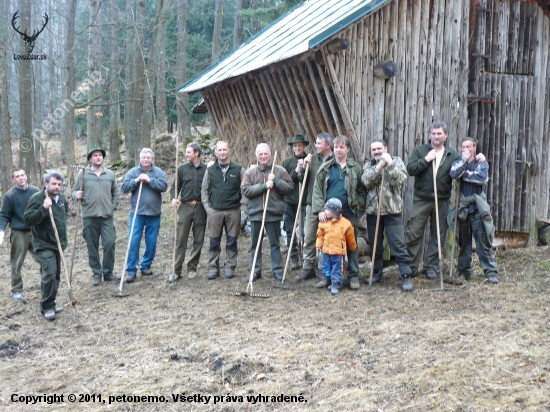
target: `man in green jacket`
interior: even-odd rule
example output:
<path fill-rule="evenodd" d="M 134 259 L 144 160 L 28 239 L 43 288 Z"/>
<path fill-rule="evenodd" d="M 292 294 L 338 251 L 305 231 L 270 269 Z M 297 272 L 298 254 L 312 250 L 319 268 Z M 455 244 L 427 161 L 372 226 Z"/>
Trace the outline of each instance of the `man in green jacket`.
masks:
<path fill-rule="evenodd" d="M 10 258 L 12 283 L 11 290 L 13 299 L 18 300 L 22 299 L 22 295 L 23 283 L 21 271 L 27 251 L 34 255 L 32 244 L 32 237 L 31 228 L 24 223 L 24 212 L 32 195 L 40 191 L 37 187 L 27 184 L 27 177 L 24 169 L 16 168 L 12 173 L 12 180 L 15 186 L 6 192 L 3 198 L 2 207 L 0 211 L 0 246 L 3 242 L 4 232 L 8 223 L 11 228 L 11 234 L 10 239 L 11 245 Z"/>
<path fill-rule="evenodd" d="M 170 192 L 173 207 L 177 208 L 178 218 L 178 224 L 176 244 L 175 274 L 170 278 L 172 282 L 181 278 L 181 274 L 186 254 L 187 244 L 191 230 L 193 234 L 193 246 L 190 258 L 187 263 L 187 270 L 188 278 L 192 279 L 196 277 L 201 251 L 203 245 L 207 220 L 207 215 L 204 207 L 201 203 L 201 191 L 203 179 L 207 168 L 206 164 L 201 161 L 202 149 L 197 143 L 189 143 L 186 148 L 186 162 L 179 166 L 178 171 L 177 188 L 174 181 L 171 187 Z"/>
<path fill-rule="evenodd" d="M 298 216 L 298 208 L 300 187 L 298 173 L 301 168 L 298 164 L 298 160 L 302 160 L 306 157 L 305 148 L 309 145 L 309 141 L 302 135 L 295 135 L 289 144 L 292 147 L 294 154 L 293 156 L 284 160 L 282 165 L 287 171 L 291 177 L 294 185 L 292 193 L 284 198 L 284 227 L 287 237 L 287 246 L 290 246 L 294 224 Z M 297 241 L 295 238 L 292 249 L 288 252 L 291 254 L 291 269 L 294 270 L 298 269 L 298 248 Z M 302 203 L 302 229 L 304 220 L 306 213 L 306 200 L 307 194 L 304 190 L 304 199 Z"/>
<path fill-rule="evenodd" d="M 315 269 L 316 255 L 316 244 L 318 224 L 319 222 L 318 216 L 312 213 L 312 202 L 315 177 L 317 172 L 323 163 L 333 158 L 333 136 L 325 131 L 317 135 L 315 145 L 316 154 L 312 155 L 310 154 L 303 159 L 298 159 L 297 166 L 300 168 L 298 172 L 298 178 L 301 183 L 306 185 L 307 200 L 306 215 L 304 230 L 303 259 L 304 265 L 302 271 L 296 278 L 297 282 L 305 281 L 316 277 Z M 305 179 L 305 167 L 310 164 L 307 179 Z M 321 273 L 318 280 L 323 280 L 325 276 Z"/>
<path fill-rule="evenodd" d="M 227 279 L 234 278 L 238 255 L 237 239 L 240 233 L 240 206 L 242 197 L 240 185 L 244 176 L 245 169 L 239 164 L 230 161 L 230 149 L 228 143 L 224 141 L 218 141 L 215 148 L 216 161 L 206 170 L 202 182 L 201 196 L 203 205 L 207 213 L 210 238 L 210 243 L 208 255 L 208 279 L 212 280 L 218 277 L 220 270 L 219 259 L 221 251 L 221 240 L 224 226 L 226 231 L 226 260 L 224 264 L 225 274 Z"/>
<path fill-rule="evenodd" d="M 334 157 L 322 164 L 316 173 L 312 199 L 312 213 L 318 217 L 319 222 L 326 223 L 325 203 L 332 198 L 340 199 L 342 203 L 342 215 L 349 220 L 354 227 L 357 225 L 357 214 L 359 210 L 364 210 L 366 198 L 366 188 L 361 180 L 362 167 L 352 159 L 348 157 L 351 147 L 349 139 L 345 136 L 337 136 L 334 140 Z M 360 286 L 358 278 L 359 270 L 358 250 L 356 249 L 352 252 L 348 252 L 348 277 L 351 290 L 358 290 Z M 328 286 L 329 280 L 326 276 L 316 285 L 320 288 Z M 357 240 L 357 231 L 353 230 L 356 242 Z"/>
<path fill-rule="evenodd" d="M 446 218 L 448 211 L 452 188 L 452 180 L 449 174 L 453 162 L 461 158 L 459 153 L 445 145 L 448 135 L 447 125 L 441 121 L 435 121 L 430 128 L 430 142 L 416 147 L 410 156 L 407 171 L 410 176 L 414 177 L 414 193 L 412 210 L 407 223 L 407 235 L 406 240 L 408 253 L 411 258 L 410 266 L 414 277 L 418 275 L 419 264 L 423 254 L 423 237 L 428 218 L 430 218 L 430 241 L 427 253 L 424 259 L 424 271 L 427 278 L 431 280 L 436 279 L 436 269 L 439 265 L 437 235 L 439 229 L 441 240 L 445 239 L 447 228 Z M 436 173 L 439 219 L 439 228 L 437 227 L 436 218 L 433 178 L 434 169 Z"/>
<path fill-rule="evenodd" d="M 90 165 L 78 173 L 72 192 L 73 199 L 82 201 L 81 205 L 83 224 L 83 236 L 87 244 L 89 264 L 92 270 L 93 279 L 92 286 L 98 286 L 103 278 L 107 283 L 121 280 L 113 274 L 115 259 L 116 231 L 113 219 L 114 212 L 117 208 L 120 197 L 120 193 L 115 174 L 103 166 L 106 152 L 102 149 L 94 145 L 89 152 L 87 158 Z M 103 248 L 103 265 L 99 255 L 99 243 L 100 237 Z"/>
<path fill-rule="evenodd" d="M 67 245 L 67 213 L 69 209 L 67 200 L 61 192 L 63 177 L 57 172 L 49 172 L 45 178 L 46 185 L 45 189 L 34 194 L 30 199 L 24 214 L 24 220 L 27 225 L 32 227 L 33 248 L 41 265 L 41 311 L 47 320 L 54 320 L 56 313 L 62 312 L 64 308 L 56 308 L 56 297 L 60 280 L 61 262 L 61 252 L 58 248 L 55 233 L 56 229 L 59 237 L 61 248 L 65 249 Z M 53 227 L 49 213 L 50 208 L 52 212 L 56 228 Z"/>
<path fill-rule="evenodd" d="M 250 262 L 251 270 L 257 245 L 260 241 L 260 248 L 254 269 L 253 282 L 261 277 L 262 258 L 261 245 L 263 236 L 260 232 L 268 189 L 270 191 L 265 214 L 265 231 L 268 236 L 271 254 L 271 267 L 273 276 L 278 280 L 282 280 L 284 270 L 280 248 L 280 223 L 283 217 L 284 209 L 283 197 L 291 194 L 293 186 L 292 180 L 286 170 L 280 166 L 273 167 L 271 161 L 271 151 L 268 145 L 260 142 L 256 149 L 257 165 L 253 165 L 247 170 L 241 183 L 241 189 L 244 196 L 248 199 L 247 210 L 251 227 L 251 241 L 252 239 Z"/>

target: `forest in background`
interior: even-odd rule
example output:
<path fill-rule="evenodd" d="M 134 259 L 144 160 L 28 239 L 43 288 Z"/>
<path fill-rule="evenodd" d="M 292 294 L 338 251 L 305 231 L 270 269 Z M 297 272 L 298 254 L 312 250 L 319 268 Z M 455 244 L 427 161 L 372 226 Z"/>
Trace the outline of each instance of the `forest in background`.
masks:
<path fill-rule="evenodd" d="M 181 141 L 189 138 L 191 125 L 205 123 L 205 116 L 189 114 L 201 95 L 176 95 L 177 88 L 301 2 L 297 0 L 63 0 L 0 0 L 0 91 L 0 183 L 3 194 L 11 185 L 11 171 L 18 166 L 26 170 L 30 181 L 37 185 L 41 172 L 52 164 L 75 165 L 74 139 L 86 138 L 88 148 L 98 145 L 108 150 L 111 163 L 121 158 L 131 166 L 138 159 L 139 149 L 150 146 L 152 137 L 168 132 L 179 132 Z M 60 140 L 60 154 L 48 152 L 48 141 Z M 121 156 L 120 146 L 123 142 L 126 150 Z"/>

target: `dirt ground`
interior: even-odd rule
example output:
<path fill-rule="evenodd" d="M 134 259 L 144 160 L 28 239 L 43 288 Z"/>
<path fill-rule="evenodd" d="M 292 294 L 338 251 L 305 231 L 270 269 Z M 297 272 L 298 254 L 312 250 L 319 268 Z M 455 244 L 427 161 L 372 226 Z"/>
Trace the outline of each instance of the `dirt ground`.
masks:
<path fill-rule="evenodd" d="M 38 264 L 27 256 L 24 268 L 24 301 L 12 301 L 10 291 L 9 244 L 0 246 L 0 302 L 3 312 L 0 326 L 0 405 L 11 410 L 203 410 L 438 411 L 550 411 L 550 260 L 548 247 L 497 251 L 501 284 L 486 284 L 477 265 L 475 279 L 462 286 L 445 285 L 445 291 L 439 291 L 439 283 L 416 277 L 413 293 L 401 293 L 396 273 L 369 293 L 364 282 L 358 293 L 344 288 L 337 297 L 314 287 L 315 281 L 294 283 L 295 271 L 285 283 L 294 289 L 277 289 L 269 270 L 268 247 L 265 241 L 263 278 L 254 284 L 254 292 L 270 294 L 268 299 L 232 296 L 228 292 L 246 290 L 250 241 L 246 236 L 239 239 L 240 256 L 236 279 L 206 280 L 207 243 L 203 248 L 199 276 L 170 287 L 166 280 L 172 269 L 174 216 L 166 196 L 156 258 L 153 267 L 155 275 L 124 286 L 130 296 L 123 298 L 111 297 L 113 285 L 104 283 L 93 288 L 85 244 L 79 235 L 76 251 L 73 291 L 78 302 L 76 321 L 69 306 L 51 323 L 40 314 L 40 278 Z M 116 270 L 119 274 L 124 261 L 129 201 L 124 195 L 116 219 L 118 233 Z M 61 402 L 49 406 L 43 399 L 34 405 L 11 401 L 14 395 L 24 402 L 24 396 L 65 395 Z M 58 306 L 68 303 L 66 282 L 63 278 L 58 295 Z M 70 262 L 75 216 L 69 220 L 69 246 L 65 254 Z M 367 277 L 367 268 L 361 270 L 362 281 Z M 67 397 L 76 394 L 76 403 Z"/>

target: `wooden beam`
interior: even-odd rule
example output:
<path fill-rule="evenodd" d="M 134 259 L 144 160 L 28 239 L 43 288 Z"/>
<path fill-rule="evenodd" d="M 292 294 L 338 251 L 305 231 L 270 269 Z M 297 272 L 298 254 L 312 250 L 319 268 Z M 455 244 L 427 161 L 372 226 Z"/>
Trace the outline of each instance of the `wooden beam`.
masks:
<path fill-rule="evenodd" d="M 329 130 L 325 123 L 325 119 L 320 111 L 320 107 L 317 100 L 314 96 L 311 88 L 312 82 L 316 80 L 308 79 L 304 69 L 301 63 L 296 65 L 296 66 L 307 94 L 308 99 L 314 110 L 318 127 L 317 133 L 323 130 Z"/>
<path fill-rule="evenodd" d="M 374 66 L 373 70 L 376 77 L 383 80 L 391 78 L 397 75 L 398 70 L 396 64 L 391 60 L 386 60 L 388 61 L 381 62 Z"/>
<path fill-rule="evenodd" d="M 322 95 L 319 88 L 317 84 L 316 78 L 311 64 L 309 60 L 306 60 L 305 63 L 310 75 L 311 84 L 313 85 L 317 98 L 317 100 L 321 109 L 325 123 L 330 134 L 334 136 L 335 134 L 331 121 L 322 98 Z"/>
<path fill-rule="evenodd" d="M 345 100 L 333 65 L 328 56 L 328 52 L 325 48 L 321 48 L 322 52 L 325 58 L 329 74 L 329 78 L 332 84 L 334 93 L 339 104 L 341 114 L 348 132 L 353 152 L 355 155 L 355 160 L 362 164 L 363 160 L 363 153 L 361 152 L 359 143 Z M 329 91 L 326 88 L 325 91 Z"/>
<path fill-rule="evenodd" d="M 269 104 L 272 114 L 272 118 L 275 122 L 279 130 L 283 136 L 287 135 L 284 122 L 285 121 L 281 122 L 278 115 L 280 112 L 277 107 L 271 96 L 266 80 L 266 76 L 261 74 L 260 79 L 261 85 L 263 86 L 263 90 L 259 87 L 260 92 L 267 100 Z"/>

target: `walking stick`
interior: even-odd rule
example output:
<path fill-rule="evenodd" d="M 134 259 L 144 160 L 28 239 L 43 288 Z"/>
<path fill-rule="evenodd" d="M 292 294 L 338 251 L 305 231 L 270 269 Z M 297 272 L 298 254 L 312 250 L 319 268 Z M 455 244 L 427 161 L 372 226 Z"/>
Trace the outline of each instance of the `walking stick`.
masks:
<path fill-rule="evenodd" d="M 119 287 L 116 294 L 113 296 L 118 297 L 123 297 L 126 296 L 122 294 L 122 289 L 124 281 L 124 276 L 123 276 L 128 260 L 130 247 L 133 236 L 135 223 L 139 206 L 141 193 L 142 191 L 143 181 L 140 181 L 138 196 L 134 212 L 134 218 L 133 216 L 128 242 L 124 263 L 123 267 L 121 271 L 121 277 Z"/>
<path fill-rule="evenodd" d="M 81 206 L 78 205 L 79 198 L 78 200 L 77 198 L 77 212 L 75 226 L 75 231 L 73 243 L 73 247 L 69 275 L 69 281 L 72 282 L 72 275 L 75 257 L 76 251 L 76 246 L 78 230 L 78 226 L 80 218 Z M 82 174 L 82 178 L 80 186 L 80 191 L 82 192 L 83 190 L 84 178 L 84 172 L 85 168 L 80 166 L 73 166 L 80 169 L 81 169 L 83 173 Z"/>
<path fill-rule="evenodd" d="M 381 186 L 379 194 L 377 217 L 374 240 L 374 245 L 372 245 L 372 254 L 370 274 L 368 290 L 370 290 L 372 285 L 373 275 L 375 263 L 376 250 L 377 246 L 377 242 L 379 227 L 380 218 L 384 188 L 385 170 L 383 170 L 382 173 Z"/>
<path fill-rule="evenodd" d="M 70 277 L 69 278 L 69 274 L 65 260 L 59 237 L 54 218 L 52 210 L 52 206 L 48 209 L 49 213 L 50 219 L 54 232 L 56 240 L 59 253 L 62 261 L 67 282 L 68 286 L 68 295 L 70 303 L 75 311 L 76 315 L 76 310 L 75 306 L 78 302 L 73 296 Z"/>
<path fill-rule="evenodd" d="M 449 278 L 449 283 L 454 283 L 453 279 L 454 257 L 455 249 L 455 245 L 457 236 L 456 229 L 457 231 L 458 210 L 460 194 L 460 179 L 456 181 L 456 196 L 455 213 L 453 227 L 453 241 L 451 249 L 450 271 Z"/>
<path fill-rule="evenodd" d="M 288 251 L 285 267 L 281 284 L 283 287 L 286 276 L 290 259 L 292 247 L 293 247 L 294 239 L 298 222 L 301 221 L 301 212 L 303 197 L 303 195 L 306 185 L 302 183 L 302 187 L 299 196 L 300 196 L 298 206 L 298 215 L 295 220 L 291 237 L 290 245 Z M 304 174 L 304 183 L 306 180 L 308 175 L 310 163 L 307 163 Z"/>
<path fill-rule="evenodd" d="M 173 258 L 173 269 L 172 282 L 175 282 L 181 278 L 182 275 L 176 276 L 176 267 L 175 269 L 176 261 L 177 239 L 178 213 L 178 207 L 174 208 L 175 212 L 174 235 Z M 179 141 L 178 134 L 176 131 L 176 143 L 175 178 L 175 198 L 178 199 L 178 155 L 179 149 L 178 145 Z"/>
<path fill-rule="evenodd" d="M 433 179 L 434 191 L 435 203 L 436 219 L 437 231 L 438 253 L 439 261 L 440 283 L 440 290 L 444 290 L 443 281 L 443 277 L 442 254 L 441 249 L 440 228 L 439 221 L 438 200 L 437 189 L 436 174 L 435 159 L 432 163 L 433 167 Z"/>
<path fill-rule="evenodd" d="M 269 197 L 271 189 L 268 189 L 267 192 L 264 207 L 262 219 L 261 228 L 259 234 L 258 240 L 254 257 L 248 284 L 246 291 L 249 296 L 253 291 L 252 280 L 253 278 L 255 266 L 262 238 L 265 225 L 265 220 Z M 276 158 L 277 156 L 277 152 L 275 152 L 273 160 L 272 168 L 271 173 L 273 173 L 275 165 Z"/>

